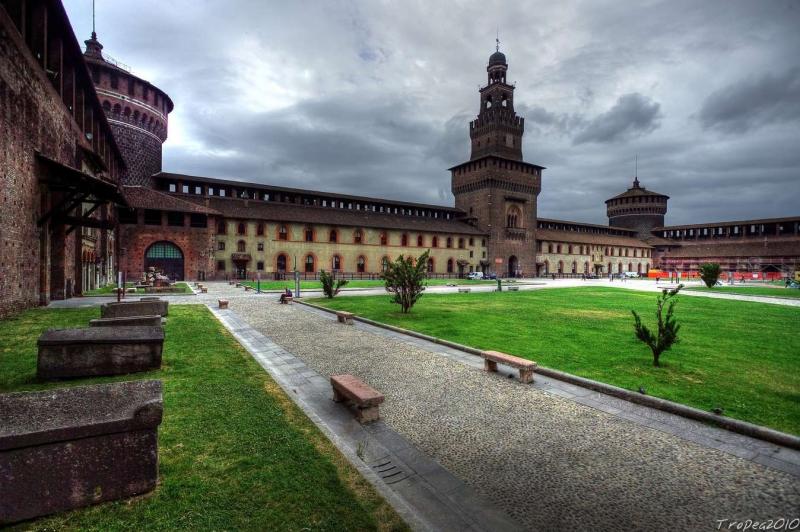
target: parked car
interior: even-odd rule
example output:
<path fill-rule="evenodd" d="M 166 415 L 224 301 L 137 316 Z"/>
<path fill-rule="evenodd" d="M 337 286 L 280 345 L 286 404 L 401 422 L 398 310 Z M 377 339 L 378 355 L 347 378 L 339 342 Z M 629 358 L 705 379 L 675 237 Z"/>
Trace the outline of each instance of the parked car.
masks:
<path fill-rule="evenodd" d="M 470 272 L 468 275 L 468 279 L 473 280 L 480 280 L 484 279 L 484 275 L 483 272 L 477 271 L 473 271 L 475 272 Z"/>
<path fill-rule="evenodd" d="M 624 272 L 624 276 L 627 278 L 638 278 L 639 276 L 640 275 L 636 272 Z"/>
<path fill-rule="evenodd" d="M 497 275 L 494 273 L 487 273 L 483 275 L 483 279 L 490 280 L 495 280 L 497 279 Z"/>

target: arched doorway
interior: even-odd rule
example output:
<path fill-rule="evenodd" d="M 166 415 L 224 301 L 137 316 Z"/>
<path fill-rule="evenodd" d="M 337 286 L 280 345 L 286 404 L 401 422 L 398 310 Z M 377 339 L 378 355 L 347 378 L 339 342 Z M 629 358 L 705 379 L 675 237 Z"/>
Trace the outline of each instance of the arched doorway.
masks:
<path fill-rule="evenodd" d="M 178 246 L 171 242 L 167 241 L 160 241 L 154 243 L 146 250 L 144 260 L 144 268 L 146 272 L 151 266 L 162 272 L 173 281 L 179 281 L 184 279 L 184 257 L 182 252 Z"/>
<path fill-rule="evenodd" d="M 518 261 L 517 257 L 512 255 L 508 260 L 508 277 L 516 277 L 518 269 Z"/>

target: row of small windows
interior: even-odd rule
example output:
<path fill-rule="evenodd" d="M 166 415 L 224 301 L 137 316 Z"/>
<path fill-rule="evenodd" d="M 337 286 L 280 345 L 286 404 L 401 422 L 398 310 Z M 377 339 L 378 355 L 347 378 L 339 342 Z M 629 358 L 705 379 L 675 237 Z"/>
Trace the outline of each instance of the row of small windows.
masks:
<path fill-rule="evenodd" d="M 572 254 L 589 255 L 591 252 L 591 246 L 585 245 L 576 245 L 576 246 L 564 244 L 545 243 L 541 241 L 537 241 L 537 251 L 550 253 L 563 254 Z M 651 257 L 651 252 L 649 249 L 604 247 L 604 254 L 609 256 L 642 257 Z"/>
<path fill-rule="evenodd" d="M 671 230 L 662 231 L 665 238 L 693 238 L 716 237 L 730 237 L 769 234 L 767 235 L 795 234 L 800 232 L 800 227 L 797 222 L 789 222 L 785 223 L 759 224 L 751 224 L 743 225 L 694 228 Z"/>
<path fill-rule="evenodd" d="M 545 221 L 539 221 L 537 227 L 541 229 L 560 230 L 574 232 L 620 236 L 629 236 L 635 231 L 618 230 L 610 227 L 561 223 Z"/>
<path fill-rule="evenodd" d="M 608 205 L 611 206 L 627 204 L 634 203 L 651 203 L 666 204 L 666 198 L 662 196 L 637 196 L 635 197 L 627 197 L 609 200 Z"/>
<path fill-rule="evenodd" d="M 529 174 L 540 176 L 540 170 L 534 167 L 518 163 L 511 161 L 494 159 L 492 158 L 468 163 L 454 170 L 453 171 L 455 175 L 459 175 L 490 166 L 499 166 L 500 168 L 518 171 Z"/>
<path fill-rule="evenodd" d="M 315 254 L 307 254 L 304 258 L 302 264 L 302 271 L 306 273 L 317 273 L 318 262 Z M 347 271 L 345 268 L 345 262 L 341 255 L 336 254 L 331 257 L 327 268 L 323 267 L 323 269 L 328 269 L 333 272 L 342 272 Z M 275 263 L 276 271 L 283 273 L 289 271 L 289 256 L 284 253 L 279 253 L 276 258 Z M 361 255 L 356 258 L 355 265 L 355 272 L 360 273 L 365 273 L 369 270 L 366 256 Z M 454 273 L 457 269 L 457 263 L 453 258 L 449 258 L 445 263 L 445 269 L 446 273 Z M 436 273 L 436 263 L 435 259 L 431 257 L 427 263 L 427 273 Z M 380 271 L 386 271 L 391 260 L 387 255 L 381 258 Z M 217 271 L 226 271 L 226 260 L 217 260 Z M 257 271 L 264 271 L 265 267 L 264 261 L 256 261 L 256 267 Z M 236 267 L 236 262 L 232 260 L 234 267 Z"/>
<path fill-rule="evenodd" d="M 237 190 L 232 188 L 208 186 L 204 190 L 204 186 L 195 184 L 183 184 L 169 183 L 166 188 L 170 192 L 174 193 L 179 192 L 185 194 L 240 198 L 320 207 L 372 212 L 398 215 L 423 217 L 448 220 L 453 218 L 452 212 L 424 208 L 396 206 L 376 203 L 364 203 L 357 201 L 328 198 L 276 192 L 268 192 L 248 190 Z"/>
<path fill-rule="evenodd" d="M 153 209 L 143 209 L 142 218 L 144 225 L 162 226 L 166 221 L 166 225 L 176 227 L 186 227 L 188 217 L 188 226 L 194 228 L 208 228 L 208 220 L 207 215 L 196 213 L 187 214 L 182 212 L 164 211 Z M 120 208 L 118 211 L 118 219 L 121 224 L 138 224 L 138 215 L 135 209 Z"/>
<path fill-rule="evenodd" d="M 458 248 L 464 249 L 468 241 L 470 247 L 475 245 L 475 240 L 472 236 L 467 239 L 460 237 L 456 240 L 452 237 L 447 237 L 442 239 L 446 248 L 452 248 L 456 242 Z M 285 224 L 280 224 L 276 230 L 276 236 L 278 240 L 291 241 L 289 227 Z M 317 242 L 316 233 L 313 227 L 307 226 L 302 231 L 302 240 L 306 242 Z M 352 235 L 352 243 L 357 244 L 366 243 L 363 229 L 354 229 Z M 342 242 L 339 229 L 331 229 L 328 233 L 328 242 L 333 243 Z M 225 220 L 219 220 L 216 233 L 222 235 L 227 234 L 228 225 Z M 247 224 L 240 222 L 236 226 L 236 235 L 247 235 Z M 416 237 L 416 247 L 427 247 L 427 241 L 423 234 Z M 265 223 L 257 223 L 256 228 L 256 236 L 265 236 Z M 409 246 L 410 238 L 408 233 L 403 233 L 400 238 L 400 246 Z M 380 232 L 380 245 L 389 245 L 389 237 L 387 232 Z M 432 236 L 430 240 L 430 247 L 435 248 L 440 247 L 441 242 L 438 236 Z M 482 240 L 481 244 L 485 246 L 485 240 Z"/>

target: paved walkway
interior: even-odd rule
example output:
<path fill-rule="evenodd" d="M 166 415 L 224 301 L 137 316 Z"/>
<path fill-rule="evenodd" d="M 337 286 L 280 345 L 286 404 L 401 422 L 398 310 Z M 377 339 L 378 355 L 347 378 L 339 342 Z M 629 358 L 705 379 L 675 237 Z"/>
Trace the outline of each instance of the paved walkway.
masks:
<path fill-rule="evenodd" d="M 387 395 L 382 414 L 388 426 L 527 529 L 668 530 L 715 529 L 717 519 L 765 519 L 795 516 L 800 505 L 800 453 L 627 403 L 540 378 L 535 386 L 526 386 L 503 375 L 487 375 L 476 367 L 475 357 L 363 324 L 348 326 L 338 324 L 330 317 L 298 305 L 278 305 L 271 297 L 255 296 L 231 299 L 232 311 L 276 344 L 323 378 L 336 373 L 353 373 Z"/>

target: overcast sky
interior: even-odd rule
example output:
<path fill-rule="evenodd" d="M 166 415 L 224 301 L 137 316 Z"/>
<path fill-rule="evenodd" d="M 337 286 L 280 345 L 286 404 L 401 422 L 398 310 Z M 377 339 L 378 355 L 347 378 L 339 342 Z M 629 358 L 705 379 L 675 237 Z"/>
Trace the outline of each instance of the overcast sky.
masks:
<path fill-rule="evenodd" d="M 544 166 L 539 216 L 607 224 L 604 200 L 629 188 L 634 175 L 634 155 L 638 153 L 641 185 L 670 196 L 668 224 L 800 215 L 800 2 L 789 0 L 518 2 L 375 1 L 336 2 L 97 0 L 97 33 L 107 53 L 167 92 L 175 103 L 163 152 L 166 171 L 447 205 L 453 205 L 448 167 L 466 161 L 469 155 L 468 122 L 478 113 L 478 87 L 486 82 L 485 68 L 499 27 L 501 47 L 509 62 L 508 80 L 516 83 L 515 108 L 525 120 L 524 160 Z M 83 41 L 91 31 L 91 0 L 64 1 L 77 36 Z"/>

